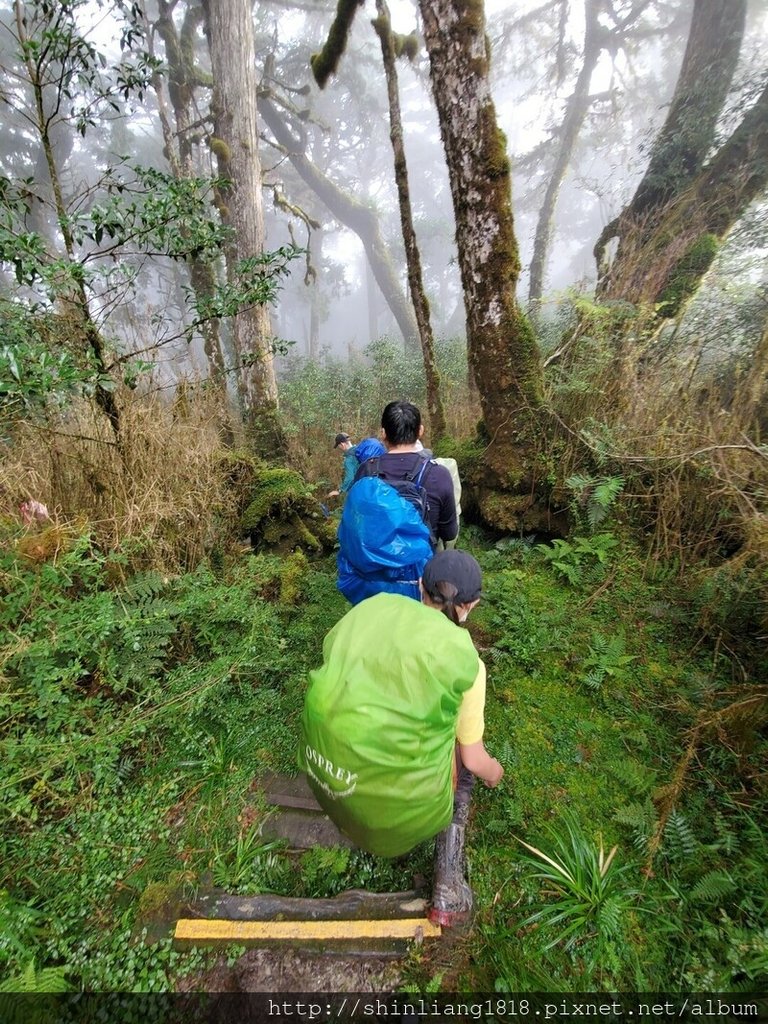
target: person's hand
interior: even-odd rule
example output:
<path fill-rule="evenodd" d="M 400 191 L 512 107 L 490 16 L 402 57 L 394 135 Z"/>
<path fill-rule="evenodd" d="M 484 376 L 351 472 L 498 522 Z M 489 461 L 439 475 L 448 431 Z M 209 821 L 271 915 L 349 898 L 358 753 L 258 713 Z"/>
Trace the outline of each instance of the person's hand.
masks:
<path fill-rule="evenodd" d="M 501 781 L 504 775 L 504 770 L 499 761 L 494 758 L 493 760 L 492 769 L 490 776 L 484 780 L 485 783 L 488 788 L 495 788 Z"/>
<path fill-rule="evenodd" d="M 339 496 L 340 491 L 336 490 L 331 490 L 333 491 L 328 492 L 327 497 L 331 498 Z"/>

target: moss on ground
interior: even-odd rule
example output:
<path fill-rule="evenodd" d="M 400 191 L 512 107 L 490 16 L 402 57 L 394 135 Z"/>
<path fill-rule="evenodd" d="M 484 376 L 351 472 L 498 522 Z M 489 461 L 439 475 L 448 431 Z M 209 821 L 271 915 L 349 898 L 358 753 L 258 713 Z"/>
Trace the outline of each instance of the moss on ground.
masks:
<path fill-rule="evenodd" d="M 644 874 L 649 834 L 700 705 L 731 684 L 727 662 L 695 642 L 688 611 L 668 584 L 647 582 L 631 545 L 622 542 L 605 563 L 586 568 L 578 587 L 559 579 L 540 549 L 515 540 L 497 543 L 468 528 L 461 540 L 484 564 L 484 598 L 471 621 L 471 633 L 489 669 L 486 743 L 505 765 L 507 777 L 495 792 L 477 785 L 467 843 L 478 914 L 471 940 L 449 950 L 427 949 L 409 961 L 415 983 L 427 985 L 438 975 L 475 991 L 520 990 L 668 989 L 738 982 L 742 969 L 760 979 L 757 935 L 766 842 L 748 823 L 765 802 L 757 783 L 766 748 L 758 742 L 745 755 L 713 742 L 702 750 L 649 875 Z M 60 566 L 62 597 L 50 594 L 54 571 L 30 579 L 36 603 L 19 605 L 28 648 L 14 652 L 6 667 L 32 691 L 49 695 L 57 665 L 66 665 L 66 630 L 52 637 L 47 603 L 74 618 L 83 606 L 77 657 L 88 665 L 91 646 L 119 686 L 124 660 L 109 661 L 110 645 L 128 629 L 131 645 L 158 645 L 146 673 L 117 699 L 104 689 L 90 696 L 84 718 L 62 725 L 50 747 L 33 716 L 19 732 L 26 745 L 7 747 L 9 820 L 1 847 L 4 870 L 0 883 L 13 900 L 9 920 L 38 964 L 67 963 L 75 982 L 91 989 L 168 988 L 180 974 L 200 968 L 202 954 L 173 952 L 161 942 L 127 960 L 124 951 L 137 926 L 185 887 L 189 891 L 214 884 L 244 894 L 329 895 L 358 885 L 381 890 L 410 887 L 415 874 L 430 879 L 430 843 L 395 862 L 347 852 L 307 854 L 297 862 L 259 832 L 267 811 L 256 795 L 258 778 L 267 771 L 292 772 L 307 672 L 320 662 L 323 638 L 348 607 L 336 590 L 333 560 L 261 554 L 171 580 L 144 580 L 114 597 L 120 616 L 111 619 L 111 591 L 89 592 L 87 566 L 97 555 L 84 553 Z M 620 925 L 607 945 L 587 935 L 570 948 L 553 942 L 552 928 L 524 924 L 536 908 L 559 897 L 532 877 L 520 840 L 542 849 L 566 828 L 570 815 L 593 848 L 617 845 L 616 864 L 625 868 L 614 912 Z M 41 939 L 24 932 L 22 908 L 31 904 L 40 915 Z M 278 494 L 295 493 L 297 479 L 269 476 Z M 736 806 L 729 796 L 745 763 L 750 774 Z M 65 681 L 70 702 L 68 716 L 87 692 Z M 25 712 L 17 695 L 10 711 L 21 724 Z M 729 890 L 724 873 L 739 878 L 738 890 Z M 52 644 L 62 647 L 57 661 L 45 654 Z"/>

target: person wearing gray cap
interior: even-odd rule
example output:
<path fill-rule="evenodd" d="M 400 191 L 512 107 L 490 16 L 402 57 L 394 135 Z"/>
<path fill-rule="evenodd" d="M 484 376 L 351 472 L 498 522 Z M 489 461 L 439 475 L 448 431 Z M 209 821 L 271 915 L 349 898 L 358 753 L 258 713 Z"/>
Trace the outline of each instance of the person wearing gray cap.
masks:
<path fill-rule="evenodd" d="M 481 597 L 482 575 L 477 561 L 465 551 L 449 550 L 438 553 L 426 564 L 420 582 L 421 603 L 400 594 L 381 592 L 360 602 L 339 621 L 323 642 L 323 665 L 310 674 L 302 719 L 302 739 L 297 758 L 322 809 L 359 847 L 380 856 L 397 857 L 436 835 L 432 920 L 451 927 L 469 916 L 473 897 L 465 876 L 464 835 L 474 777 L 493 789 L 505 775 L 501 763 L 489 754 L 483 742 L 486 671 L 468 633 L 461 627 Z"/>
<path fill-rule="evenodd" d="M 328 498 L 336 497 L 347 492 L 354 481 L 355 475 L 360 465 L 355 455 L 355 446 L 347 433 L 341 432 L 336 434 L 333 445 L 334 449 L 340 449 L 343 455 L 343 471 L 342 480 L 338 489 L 328 492 Z"/>

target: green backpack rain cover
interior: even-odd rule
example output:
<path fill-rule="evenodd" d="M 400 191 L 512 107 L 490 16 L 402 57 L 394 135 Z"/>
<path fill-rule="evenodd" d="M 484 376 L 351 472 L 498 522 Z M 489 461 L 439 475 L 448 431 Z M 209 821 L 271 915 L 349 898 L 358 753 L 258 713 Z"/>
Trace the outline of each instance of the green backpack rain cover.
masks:
<path fill-rule="evenodd" d="M 443 614 L 401 595 L 381 593 L 356 605 L 325 638 L 323 667 L 310 673 L 303 715 L 299 761 L 322 808 L 359 847 L 381 856 L 393 857 L 401 855 L 447 826 L 453 815 L 452 768 L 456 721 L 463 693 L 470 688 L 479 671 L 479 658 L 468 633 L 451 623 Z"/>

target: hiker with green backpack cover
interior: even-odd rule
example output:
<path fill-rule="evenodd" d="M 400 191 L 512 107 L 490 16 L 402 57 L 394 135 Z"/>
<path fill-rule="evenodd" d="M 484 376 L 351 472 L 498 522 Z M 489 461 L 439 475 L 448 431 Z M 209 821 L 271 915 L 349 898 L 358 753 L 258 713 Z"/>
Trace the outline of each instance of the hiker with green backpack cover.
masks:
<path fill-rule="evenodd" d="M 420 604 L 399 594 L 382 593 L 361 602 L 342 618 L 324 640 L 322 666 L 310 674 L 303 715 L 299 761 L 321 806 L 343 832 L 360 847 L 380 856 L 397 857 L 442 831 L 453 859 L 463 862 L 463 834 L 472 776 L 480 777 L 490 788 L 499 784 L 504 769 L 484 748 L 485 669 L 467 632 L 460 627 L 480 598 L 481 574 L 477 562 L 466 552 L 452 550 L 438 553 L 423 569 Z M 451 821 L 461 811 L 460 838 Z M 465 890 L 458 893 L 458 904 L 468 900 Z"/>

